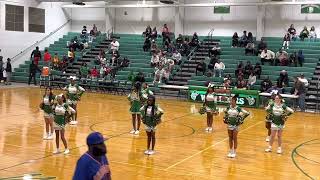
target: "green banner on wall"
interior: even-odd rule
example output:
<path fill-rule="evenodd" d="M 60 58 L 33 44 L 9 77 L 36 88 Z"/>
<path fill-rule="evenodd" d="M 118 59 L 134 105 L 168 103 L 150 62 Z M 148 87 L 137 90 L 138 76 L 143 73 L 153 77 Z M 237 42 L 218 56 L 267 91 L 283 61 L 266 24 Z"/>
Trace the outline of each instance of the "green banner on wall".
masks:
<path fill-rule="evenodd" d="M 305 5 L 301 5 L 301 13 L 304 14 L 316 14 L 320 13 L 320 4 L 311 4 L 313 5 L 307 4 L 303 4 Z"/>
<path fill-rule="evenodd" d="M 230 6 L 214 6 L 214 14 L 229 14 L 230 12 Z"/>

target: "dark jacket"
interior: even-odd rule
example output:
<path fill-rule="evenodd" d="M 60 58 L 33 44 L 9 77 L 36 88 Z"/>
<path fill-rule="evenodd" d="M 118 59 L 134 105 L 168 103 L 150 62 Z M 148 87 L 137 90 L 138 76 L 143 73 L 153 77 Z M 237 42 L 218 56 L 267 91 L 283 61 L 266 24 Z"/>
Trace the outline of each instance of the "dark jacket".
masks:
<path fill-rule="evenodd" d="M 29 73 L 31 74 L 35 74 L 37 72 L 41 72 L 41 71 L 36 64 L 32 63 L 31 63 L 29 67 Z"/>
<path fill-rule="evenodd" d="M 6 72 L 12 72 L 12 67 L 10 62 L 7 62 L 6 65 L 6 69 L 5 67 Z"/>

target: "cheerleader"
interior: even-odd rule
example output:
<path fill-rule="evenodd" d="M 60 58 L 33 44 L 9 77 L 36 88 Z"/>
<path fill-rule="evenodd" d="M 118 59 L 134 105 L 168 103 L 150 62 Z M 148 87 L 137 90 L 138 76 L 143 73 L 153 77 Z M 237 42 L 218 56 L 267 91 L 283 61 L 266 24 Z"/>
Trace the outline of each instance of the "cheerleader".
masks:
<path fill-rule="evenodd" d="M 144 154 L 149 155 L 151 155 L 155 153 L 154 149 L 156 140 L 155 135 L 156 127 L 161 121 L 161 117 L 163 113 L 163 110 L 157 105 L 155 105 L 155 97 L 152 95 L 151 94 L 148 98 L 147 103 L 146 105 L 142 106 L 140 110 L 142 115 L 142 120 L 145 125 L 146 129 L 147 139 L 147 149 L 144 153 Z M 150 149 L 150 147 L 151 143 L 152 145 Z"/>
<path fill-rule="evenodd" d="M 140 96 L 141 98 L 140 92 L 141 94 L 140 90 L 141 86 L 140 82 L 136 82 L 134 85 L 134 87 L 130 94 L 128 95 L 128 99 L 130 102 L 131 107 L 130 108 L 130 112 L 132 115 L 132 122 L 133 128 L 130 132 L 130 134 L 133 134 L 138 135 L 139 133 L 141 122 L 141 118 L 140 111 L 141 105 Z"/>
<path fill-rule="evenodd" d="M 231 158 L 235 158 L 236 157 L 236 153 L 237 145 L 238 145 L 237 138 L 239 127 L 243 122 L 246 117 L 249 116 L 249 112 L 248 112 L 241 108 L 236 105 L 237 97 L 237 95 L 232 97 L 230 106 L 225 110 L 224 123 L 226 123 L 228 127 L 229 144 L 230 150 L 227 156 L 227 157 Z"/>
<path fill-rule="evenodd" d="M 271 124 L 272 120 L 271 120 L 269 115 L 266 116 L 266 121 L 265 126 L 268 131 L 267 133 L 266 142 L 269 142 L 270 141 L 271 129 Z M 277 94 L 273 93 L 270 98 L 268 102 L 268 103 L 267 107 L 274 103 L 274 98 L 276 95 Z"/>
<path fill-rule="evenodd" d="M 217 96 L 216 96 L 214 91 L 214 87 L 213 85 L 209 85 L 207 92 L 205 96 L 205 100 L 204 105 L 207 116 L 207 126 L 206 131 L 208 132 L 212 132 L 213 128 L 212 129 L 213 121 L 213 115 L 216 114 L 217 114 L 217 106 L 216 108 L 217 102 Z"/>
<path fill-rule="evenodd" d="M 67 91 L 67 102 L 76 112 L 74 115 L 73 113 L 72 119 L 70 123 L 70 125 L 75 125 L 79 122 L 77 122 L 77 104 L 80 99 L 82 95 L 85 91 L 85 89 L 75 83 L 75 81 L 76 77 L 71 76 L 70 79 L 71 83 L 63 89 Z"/>
<path fill-rule="evenodd" d="M 153 93 L 149 88 L 147 83 L 143 83 L 142 85 L 141 94 L 141 104 L 144 105 L 148 98 L 148 96 L 153 95 Z"/>
<path fill-rule="evenodd" d="M 282 153 L 282 147 L 281 149 L 282 139 L 282 133 L 284 126 L 285 128 L 285 123 L 287 119 L 287 117 L 291 115 L 294 111 L 283 103 L 281 95 L 278 94 L 275 96 L 274 103 L 268 105 L 266 108 L 268 115 L 272 121 L 271 124 L 271 137 L 269 143 L 269 145 L 267 149 L 265 149 L 265 152 L 271 152 L 272 150 L 272 145 L 274 141 L 275 137 L 276 133 L 278 137 L 278 146 L 277 153 L 280 154 Z"/>
<path fill-rule="evenodd" d="M 56 154 L 60 153 L 59 146 L 59 135 L 61 135 L 61 139 L 65 148 L 64 154 L 68 154 L 70 152 L 68 148 L 66 139 L 65 138 L 65 125 L 66 125 L 68 121 L 68 117 L 70 114 L 74 114 L 76 112 L 72 107 L 67 104 L 66 105 L 66 100 L 64 96 L 65 95 L 60 95 L 58 96 L 57 97 L 57 103 L 54 108 L 54 128 L 56 135 L 56 145 L 57 149 L 52 153 Z"/>
<path fill-rule="evenodd" d="M 47 87 L 45 90 L 45 93 L 42 99 L 42 103 L 40 104 L 40 108 L 44 111 L 44 115 L 45 125 L 46 135 L 42 138 L 45 140 L 52 140 L 53 138 L 53 111 L 52 107 L 55 99 L 55 95 L 53 94 L 52 89 Z"/>

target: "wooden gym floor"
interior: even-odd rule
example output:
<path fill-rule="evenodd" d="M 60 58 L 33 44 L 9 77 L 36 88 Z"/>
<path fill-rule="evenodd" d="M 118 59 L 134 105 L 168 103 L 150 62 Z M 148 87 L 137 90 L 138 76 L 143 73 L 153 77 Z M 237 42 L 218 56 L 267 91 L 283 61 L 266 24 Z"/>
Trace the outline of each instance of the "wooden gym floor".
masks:
<path fill-rule="evenodd" d="M 72 153 L 66 156 L 62 154 L 56 155 L 51 154 L 55 147 L 54 141 L 42 141 L 44 125 L 43 114 L 38 107 L 43 91 L 34 87 L 20 88 L 0 89 L 0 178 L 17 177 L 27 174 L 34 177 L 55 177 L 59 179 L 71 179 L 77 160 L 87 149 L 85 141 L 88 134 L 92 131 L 99 131 L 109 138 L 107 142 L 108 156 L 114 180 L 173 179 L 177 180 L 184 179 L 279 179 L 320 179 L 320 114 L 296 113 L 289 119 L 284 132 L 283 145 L 284 152 L 281 156 L 274 152 L 270 153 L 263 152 L 267 145 L 265 141 L 266 131 L 264 124 L 265 112 L 261 109 L 248 109 L 252 114 L 241 127 L 239 134 L 238 156 L 234 159 L 227 159 L 228 144 L 227 131 L 221 114 L 214 119 L 214 132 L 210 134 L 204 132 L 205 124 L 205 116 L 190 114 L 190 107 L 192 103 L 176 100 L 166 100 L 162 99 L 157 101 L 165 112 L 163 122 L 159 127 L 157 133 L 156 154 L 148 157 L 143 154 L 146 147 L 146 135 L 142 129 L 140 136 L 133 136 L 128 133 L 131 129 L 131 117 L 128 112 L 129 104 L 125 96 L 119 96 L 103 94 L 85 93 L 79 105 L 79 126 L 66 128 L 66 136 Z"/>

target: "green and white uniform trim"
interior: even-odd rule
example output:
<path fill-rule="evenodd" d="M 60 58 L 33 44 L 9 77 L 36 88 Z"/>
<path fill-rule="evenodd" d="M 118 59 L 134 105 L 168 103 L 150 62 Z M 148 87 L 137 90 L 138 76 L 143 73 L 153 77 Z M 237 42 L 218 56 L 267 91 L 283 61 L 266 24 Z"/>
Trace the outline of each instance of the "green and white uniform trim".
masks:
<path fill-rule="evenodd" d="M 148 98 L 148 96 L 155 94 L 148 88 L 144 88 L 146 89 L 142 89 L 140 93 L 141 93 L 141 100 L 142 102 L 140 103 L 144 104 L 147 100 Z"/>
<path fill-rule="evenodd" d="M 78 101 L 82 95 L 85 91 L 85 89 L 80 86 L 76 84 L 74 85 L 70 84 L 68 85 L 63 89 L 67 91 L 67 100 L 68 104 L 71 104 L 76 105 Z"/>
<path fill-rule="evenodd" d="M 157 105 L 155 105 L 154 114 L 152 114 L 152 106 L 145 105 L 141 107 L 140 111 L 142 116 L 142 120 L 145 126 L 145 128 L 147 132 L 156 131 L 156 126 L 160 123 L 161 119 L 161 117 L 163 114 L 163 110 Z"/>
<path fill-rule="evenodd" d="M 238 106 L 233 107 L 229 106 L 225 111 L 225 118 L 224 116 L 226 123 L 227 121 L 228 129 L 231 130 L 237 130 L 239 129 L 239 125 L 243 123 L 244 119 L 249 116 L 250 113 L 247 111 L 243 109 Z"/>
<path fill-rule="evenodd" d="M 128 100 L 130 101 L 131 105 L 130 110 L 129 110 L 131 114 L 140 114 L 141 103 L 140 98 L 140 93 L 135 91 L 132 91 L 128 96 Z"/>
<path fill-rule="evenodd" d="M 43 97 L 43 105 L 44 117 L 47 118 L 52 118 L 53 116 L 53 107 L 52 107 L 54 99 L 55 99 L 55 96 L 52 97 L 51 101 L 50 103 L 50 99 L 48 95 L 47 95 Z"/>
<path fill-rule="evenodd" d="M 61 130 L 65 128 L 66 122 L 66 113 L 73 114 L 75 113 L 75 110 L 71 107 L 68 105 L 64 103 L 65 104 L 57 104 L 54 109 L 54 129 L 57 130 Z"/>
<path fill-rule="evenodd" d="M 217 95 L 216 97 L 215 93 L 210 93 L 206 95 L 205 103 L 204 104 L 206 108 L 206 112 L 212 112 L 217 111 Z"/>
<path fill-rule="evenodd" d="M 267 109 L 267 113 L 268 113 L 272 122 L 271 125 L 271 129 L 274 130 L 280 130 L 284 128 L 285 126 L 285 122 L 284 118 L 287 116 L 289 116 L 295 111 L 289 107 L 282 103 L 278 105 L 274 103 L 268 105 L 266 109 Z"/>

